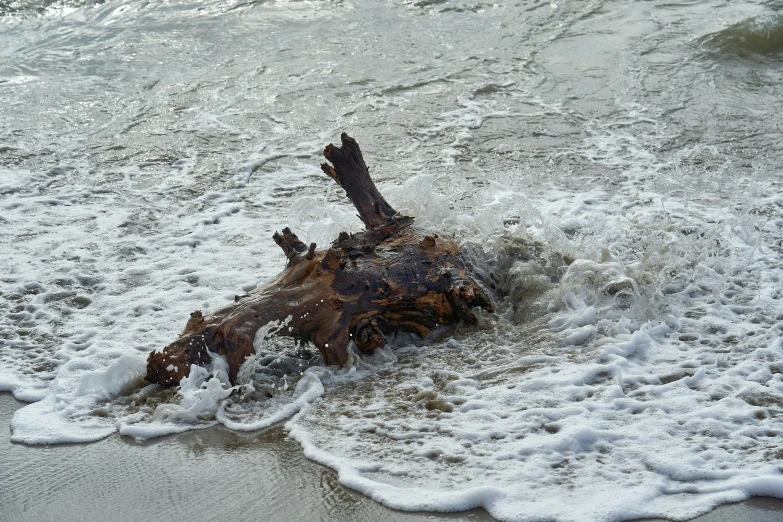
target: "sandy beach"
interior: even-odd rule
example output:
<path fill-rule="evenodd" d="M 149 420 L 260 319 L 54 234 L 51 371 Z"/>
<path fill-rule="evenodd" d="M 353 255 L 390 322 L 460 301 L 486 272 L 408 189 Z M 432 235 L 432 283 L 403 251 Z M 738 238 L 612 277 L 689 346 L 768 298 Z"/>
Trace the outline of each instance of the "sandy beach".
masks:
<path fill-rule="evenodd" d="M 297 443 L 289 439 L 281 426 L 257 433 L 236 433 L 221 427 L 199 430 L 139 443 L 125 437 L 113 436 L 92 444 L 75 445 L 29 446 L 10 443 L 7 429 L 14 411 L 25 405 L 4 392 L 0 397 L 0 426 L 6 427 L 5 435 L 0 438 L 0 521 L 60 521 L 214 520 L 237 519 L 275 521 L 313 520 L 370 521 L 377 520 L 407 522 L 442 520 L 447 521 L 492 521 L 486 511 L 479 509 L 455 514 L 409 513 L 391 510 L 340 485 L 334 472 L 306 459 Z M 695 520 L 699 522 L 774 522 L 783 518 L 783 500 L 755 498 L 745 502 L 721 507 Z"/>
<path fill-rule="evenodd" d="M 393 511 L 340 485 L 331 470 L 307 460 L 296 442 L 289 439 L 281 427 L 254 433 L 236 433 L 220 427 L 189 432 L 138 443 L 126 437 L 112 436 L 95 443 L 78 445 L 27 446 L 9 443 L 8 428 L 13 412 L 25 404 L 4 393 L 0 397 L 0 425 L 6 427 L 0 445 L 0 521 L 49 521 L 230 520 L 234 519 L 276 521 L 315 520 L 398 521 L 413 522 L 429 520 L 472 521 L 492 520 L 485 511 L 479 510 L 451 515 Z"/>

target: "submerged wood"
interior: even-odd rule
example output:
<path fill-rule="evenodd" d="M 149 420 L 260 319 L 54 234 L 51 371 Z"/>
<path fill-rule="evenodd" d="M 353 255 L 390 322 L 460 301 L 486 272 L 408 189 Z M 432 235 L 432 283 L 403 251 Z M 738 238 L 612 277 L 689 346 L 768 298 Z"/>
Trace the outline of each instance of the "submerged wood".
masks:
<path fill-rule="evenodd" d="M 204 365 L 211 361 L 210 353 L 224 356 L 228 364 L 230 380 L 235 383 L 240 365 L 254 353 L 253 342 L 257 331 L 272 321 L 287 323 L 275 334 L 311 342 L 317 347 L 327 365 L 342 365 L 347 361 L 349 344 L 352 340 L 360 351 L 368 353 L 385 344 L 387 335 L 397 331 L 411 332 L 424 337 L 437 328 L 461 323 L 474 324 L 477 319 L 472 310 L 477 307 L 492 311 L 490 299 L 471 274 L 455 242 L 432 235 L 421 236 L 412 229 L 413 218 L 401 215 L 381 196 L 372 180 L 356 141 L 343 132 L 341 146 L 327 145 L 323 154 L 332 164 L 323 163 L 322 170 L 340 185 L 356 208 L 367 230 L 356 234 L 341 233 L 329 248 L 318 251 L 314 242 L 307 246 L 288 228 L 272 236 L 288 259 L 286 269 L 268 284 L 235 299 L 235 303 L 206 316 L 200 311 L 193 312 L 180 337 L 161 351 L 152 352 L 148 358 L 146 380 L 165 386 L 177 385 L 189 373 L 191 364 Z"/>

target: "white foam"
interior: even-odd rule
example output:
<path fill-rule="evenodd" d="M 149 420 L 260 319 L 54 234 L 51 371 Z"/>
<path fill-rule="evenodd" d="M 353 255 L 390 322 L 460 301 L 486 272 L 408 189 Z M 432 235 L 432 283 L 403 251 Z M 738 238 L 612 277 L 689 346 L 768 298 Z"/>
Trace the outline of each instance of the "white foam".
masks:
<path fill-rule="evenodd" d="M 420 212 L 423 225 L 461 235 L 466 245 L 488 238 L 478 249 L 478 269 L 487 272 L 506 266 L 499 278 L 519 301 L 502 303 L 489 329 L 439 343 L 382 350 L 373 362 L 353 357 L 349 368 L 336 372 L 318 368 L 274 383 L 273 397 L 259 399 L 251 374 L 237 390 L 230 387 L 220 358 L 208 369 L 194 367 L 175 397 L 165 398 L 151 388 L 138 388 L 148 346 L 129 356 L 119 345 L 147 335 L 172 300 L 143 296 L 154 283 L 196 301 L 210 301 L 227 279 L 196 260 L 185 265 L 166 262 L 166 253 L 125 266 L 117 276 L 73 274 L 74 281 L 107 289 L 93 294 L 91 321 L 77 327 L 58 353 L 61 361 L 43 399 L 18 411 L 12 423 L 13 439 L 29 443 L 84 442 L 119 433 L 141 439 L 221 424 L 236 430 L 258 430 L 282 421 L 310 458 L 336 469 L 342 483 L 397 509 L 451 511 L 481 506 L 502 520 L 616 520 L 648 516 L 691 517 L 719 503 L 758 494 L 782 496 L 776 454 L 783 383 L 777 361 L 783 356 L 779 317 L 783 312 L 774 280 L 782 278 L 775 228 L 744 215 L 726 215 L 707 203 L 669 198 L 662 212 L 655 192 L 632 197 L 595 190 L 575 194 L 544 186 L 536 205 L 504 184 L 490 183 L 480 192 L 456 184 L 445 194 L 437 177 L 423 176 L 381 188 L 397 206 Z M 193 231 L 184 236 L 199 248 L 218 239 L 204 223 L 216 219 L 250 232 L 229 196 L 204 195 L 217 206 L 191 222 Z M 317 208 L 304 202 L 296 208 L 303 229 L 328 236 L 350 219 L 329 205 Z M 111 343 L 97 325 L 121 314 L 131 301 L 138 316 L 120 323 L 131 331 Z M 23 299 L 40 306 L 53 295 L 47 284 L 20 278 L 17 286 Z M 10 373 L 4 385 L 40 400 L 45 388 L 25 374 Z M 777 196 L 759 196 L 754 204 L 768 213 L 780 213 Z M 528 245 L 528 257 L 516 258 L 510 245 Z M 526 308 L 531 332 L 519 320 L 517 307 Z M 262 334 L 256 340 L 258 350 L 273 349 Z M 566 254 L 577 258 L 567 266 L 554 261 Z M 430 194 L 427 206 L 417 206 L 420 193 Z M 238 273 L 241 264 L 221 258 Z M 461 207 L 453 208 L 454 194 L 460 194 Z M 180 317 L 190 308 L 176 304 Z M 509 215 L 519 224 L 503 225 Z"/>
<path fill-rule="evenodd" d="M 607 521 L 656 516 L 689 519 L 720 503 L 760 494 L 782 497 L 779 465 L 773 457 L 782 426 L 778 420 L 783 382 L 777 365 L 783 354 L 776 317 L 782 313 L 779 295 L 766 289 L 763 280 L 779 278 L 780 253 L 764 246 L 764 234 L 747 234 L 746 216 L 718 216 L 711 207 L 689 203 L 687 226 L 705 231 L 700 241 L 681 234 L 676 220 L 645 219 L 648 211 L 642 208 L 613 223 L 622 204 L 597 191 L 589 209 L 567 199 L 541 211 L 545 219 L 563 209 L 598 228 L 601 236 L 616 238 L 608 261 L 587 258 L 571 263 L 543 299 L 551 299 L 546 317 L 555 336 L 551 342 L 511 341 L 502 334 L 480 350 L 464 339 L 455 355 L 449 345 L 431 346 L 408 365 L 399 363 L 394 379 L 376 378 L 369 387 L 375 390 L 403 389 L 385 400 L 365 399 L 346 386 L 326 390 L 330 400 L 318 402 L 289 421 L 285 428 L 304 446 L 307 456 L 338 471 L 340 482 L 396 509 L 450 511 L 482 506 L 500 520 L 584 520 Z M 436 379 L 444 364 L 456 357 L 467 361 L 445 381 Z M 685 213 L 684 203 L 669 200 L 669 212 Z M 452 405 L 449 412 L 425 401 L 435 398 Z M 514 273 L 529 278 L 536 271 L 517 269 Z M 757 204 L 773 210 L 774 198 Z M 710 246 L 719 237 L 720 252 Z"/>
<path fill-rule="evenodd" d="M 228 381 L 227 366 L 224 360 L 217 358 L 210 369 L 192 365 L 188 376 L 183 378 L 178 391 L 181 401 L 177 404 L 168 403 L 157 406 L 151 416 L 139 415 L 132 415 L 117 422 L 117 428 L 120 434 L 143 440 L 168 434 L 183 432 L 189 429 L 209 427 L 215 424 L 214 418 L 222 401 L 230 395 L 234 389 Z"/>
<path fill-rule="evenodd" d="M 48 393 L 44 398 L 17 411 L 11 420 L 12 441 L 33 444 L 44 444 L 76 442 L 89 442 L 101 439 L 115 432 L 117 428 L 104 417 L 92 415 L 95 409 L 107 401 L 114 398 L 146 372 L 146 362 L 143 357 L 136 355 L 121 355 L 104 369 L 94 369 L 94 362 L 80 358 L 64 364 L 60 372 L 49 387 Z"/>
<path fill-rule="evenodd" d="M 699 105 L 644 107 L 661 93 L 640 92 L 646 79 L 662 80 L 645 65 L 669 63 L 671 44 L 683 48 L 732 19 L 759 15 L 760 6 L 699 3 L 666 15 L 660 7 L 636 5 L 626 11 L 639 19 L 664 18 L 671 32 L 638 38 L 638 24 L 587 3 L 564 3 L 507 34 L 507 43 L 523 38 L 530 49 L 504 49 L 495 32 L 474 31 L 477 23 L 502 29 L 514 8 L 501 5 L 479 12 L 433 14 L 451 34 L 471 34 L 425 71 L 393 64 L 346 83 L 346 71 L 359 71 L 339 42 L 321 41 L 331 61 L 320 68 L 281 49 L 302 49 L 304 25 L 356 16 L 352 39 L 365 11 L 318 3 L 218 4 L 121 5 L 111 1 L 86 9 L 50 9 L 39 19 L 6 24 L 2 62 L 11 71 L 22 56 L 37 75 L 9 73 L 1 89 L 9 115 L 1 126 L 11 160 L 0 172 L 0 237 L 4 246 L 0 284 L 0 389 L 35 403 L 18 410 L 12 421 L 12 440 L 38 444 L 92 441 L 116 432 L 141 439 L 223 424 L 235 430 L 256 430 L 282 421 L 309 457 L 337 470 L 341 482 L 397 509 L 451 511 L 481 506 L 501 520 L 609 521 L 651 516 L 690 518 L 717 504 L 759 494 L 782 497 L 779 439 L 783 431 L 783 306 L 780 235 L 783 204 L 776 165 L 745 146 L 768 145 L 769 126 L 757 135 L 758 117 L 699 141 L 677 117 Z M 352 355 L 348 368 L 318 369 L 264 381 L 249 362 L 236 388 L 227 382 L 225 363 L 217 357 L 210 368 L 195 368 L 178 390 L 164 391 L 143 382 L 146 355 L 176 338 L 190 312 L 215 310 L 278 273 L 286 262 L 269 237 L 288 224 L 305 241 L 325 246 L 341 231 L 362 228 L 339 187 L 326 182 L 317 166 L 323 144 L 336 140 L 340 126 L 357 135 L 384 197 L 424 230 L 455 237 L 469 250 L 477 273 L 501 295 L 496 314 L 442 341 L 399 338 L 371 358 Z M 611 64 L 611 74 L 623 84 L 593 87 L 600 68 L 584 76 L 584 86 L 570 86 L 547 42 L 562 41 L 573 50 L 593 28 L 595 38 L 612 38 L 613 49 L 587 65 L 601 68 L 631 38 L 651 47 L 651 58 Z M 229 45 L 214 46 L 210 68 L 188 66 L 201 55 L 184 40 L 161 40 L 143 27 L 188 24 L 194 42 L 208 44 L 218 22 Z M 671 68 L 672 89 L 721 91 L 718 73 L 695 66 L 704 81 L 693 82 L 687 50 Z M 53 56 L 51 43 L 81 56 L 68 71 Z M 403 21 L 396 2 L 365 7 Z M 132 57 L 140 62 L 116 83 L 116 67 Z M 375 57 L 391 56 L 382 40 L 400 41 L 382 30 Z M 753 88 L 773 90 L 779 83 L 761 75 Z M 595 25 L 614 21 L 622 28 L 610 36 Z M 261 333 L 255 348 L 273 351 Z M 292 31 L 257 31 L 291 23 Z M 350 126 L 373 129 L 366 138 Z M 61 78 L 52 97 L 52 77 Z"/>
<path fill-rule="evenodd" d="M 253 431 L 263 429 L 288 419 L 305 407 L 321 397 L 324 393 L 324 388 L 320 380 L 315 372 L 308 371 L 303 378 L 298 381 L 293 396 L 293 400 L 271 401 L 270 407 L 264 409 L 268 414 L 259 418 L 256 410 L 252 420 L 245 417 L 238 420 L 235 412 L 232 416 L 226 415 L 225 404 L 217 411 L 217 420 L 227 428 L 242 431 Z"/>

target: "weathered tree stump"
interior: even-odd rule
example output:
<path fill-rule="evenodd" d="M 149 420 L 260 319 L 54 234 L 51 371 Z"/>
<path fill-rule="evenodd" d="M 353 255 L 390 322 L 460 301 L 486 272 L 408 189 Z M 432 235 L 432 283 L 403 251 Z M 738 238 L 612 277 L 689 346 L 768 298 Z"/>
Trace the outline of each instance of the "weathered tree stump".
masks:
<path fill-rule="evenodd" d="M 289 322 L 275 334 L 311 342 L 318 348 L 327 365 L 342 365 L 347 361 L 349 343 L 353 341 L 358 349 L 368 353 L 383 345 L 391 332 L 404 331 L 426 336 L 434 329 L 459 323 L 475 324 L 477 319 L 472 310 L 477 306 L 492 311 L 490 299 L 471 274 L 455 242 L 433 235 L 421 236 L 412 230 L 413 218 L 401 215 L 386 202 L 373 183 L 357 142 L 343 132 L 341 148 L 328 144 L 323 154 L 333 165 L 323 164 L 321 169 L 341 186 L 358 211 L 367 230 L 356 234 L 341 233 L 329 249 L 317 251 L 315 243 L 306 246 L 288 227 L 273 237 L 288 258 L 286 269 L 267 285 L 235 299 L 235 303 L 206 316 L 194 311 L 180 337 L 161 351 L 151 353 L 148 358 L 146 380 L 172 387 L 189 374 L 191 364 L 203 365 L 211 361 L 210 352 L 224 356 L 228 363 L 230 379 L 234 384 L 241 364 L 254 353 L 253 343 L 257 330 L 273 321 Z"/>

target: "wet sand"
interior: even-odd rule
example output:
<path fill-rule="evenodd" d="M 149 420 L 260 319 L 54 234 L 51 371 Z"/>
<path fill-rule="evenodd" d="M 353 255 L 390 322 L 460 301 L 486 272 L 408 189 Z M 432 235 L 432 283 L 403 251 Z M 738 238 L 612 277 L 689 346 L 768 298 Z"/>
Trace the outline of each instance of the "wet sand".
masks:
<path fill-rule="evenodd" d="M 284 430 L 279 427 L 256 433 L 236 433 L 220 427 L 189 432 L 140 443 L 124 437 L 112 436 L 92 444 L 34 447 L 9 443 L 8 428 L 13 411 L 25 405 L 6 393 L 0 393 L 0 426 L 7 427 L 0 439 L 0 520 L 18 521 L 77 520 L 109 521 L 166 520 L 225 520 L 237 519 L 270 521 L 316 520 L 416 522 L 421 521 L 492 521 L 483 509 L 453 514 L 408 513 L 391 510 L 340 485 L 334 472 L 306 459 L 297 443 L 287 438 Z M 722 506 L 693 522 L 777 522 L 783 519 L 783 500 L 755 498 L 745 502 Z"/>

